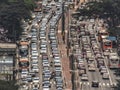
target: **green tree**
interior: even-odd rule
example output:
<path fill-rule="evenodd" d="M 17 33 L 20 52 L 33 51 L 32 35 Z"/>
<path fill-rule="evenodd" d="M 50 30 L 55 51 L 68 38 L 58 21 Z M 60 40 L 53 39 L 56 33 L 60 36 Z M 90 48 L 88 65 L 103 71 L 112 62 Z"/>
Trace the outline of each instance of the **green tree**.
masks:
<path fill-rule="evenodd" d="M 6 81 L 0 80 L 0 90 L 18 90 L 19 86 L 17 84 L 16 86 L 16 81 Z"/>
<path fill-rule="evenodd" d="M 115 90 L 120 90 L 120 80 L 118 80 L 117 87 L 115 87 Z"/>
<path fill-rule="evenodd" d="M 13 37 L 15 42 L 16 40 L 16 36 L 19 37 L 21 32 L 22 32 L 21 24 L 21 20 L 23 19 L 27 19 L 31 18 L 30 8 L 29 10 L 28 6 L 27 8 L 24 2 L 14 2 L 16 3 L 11 3 L 4 5 L 5 6 L 1 8 L 0 11 L 0 24 L 3 28 L 4 27 L 5 30 L 8 30 L 8 37 L 13 39 Z"/>
<path fill-rule="evenodd" d="M 85 7 L 81 8 L 83 9 L 79 9 L 76 11 L 81 13 L 79 14 L 84 16 L 85 15 L 86 15 L 90 17 L 93 16 L 91 17 L 97 18 L 95 17 L 100 18 L 107 19 L 109 22 L 111 27 L 112 26 L 117 26 L 119 24 L 120 16 L 120 0 L 101 0 L 100 2 L 94 1 L 86 3 Z"/>

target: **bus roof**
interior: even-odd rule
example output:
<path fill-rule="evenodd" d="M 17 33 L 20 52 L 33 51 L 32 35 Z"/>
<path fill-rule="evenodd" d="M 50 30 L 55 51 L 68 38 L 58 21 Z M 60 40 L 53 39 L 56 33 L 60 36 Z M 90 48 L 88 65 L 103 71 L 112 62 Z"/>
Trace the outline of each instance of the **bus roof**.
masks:
<path fill-rule="evenodd" d="M 105 39 L 104 37 L 103 42 L 111 42 L 111 40 Z"/>
<path fill-rule="evenodd" d="M 119 59 L 119 57 L 117 56 L 111 56 L 108 58 L 113 59 Z"/>
<path fill-rule="evenodd" d="M 28 61 L 28 58 L 20 58 L 20 61 Z"/>
<path fill-rule="evenodd" d="M 16 48 L 16 44 L 14 43 L 0 43 L 0 48 L 14 48 L 12 49 Z"/>
<path fill-rule="evenodd" d="M 108 37 L 108 35 L 101 35 L 101 38 L 104 39 Z"/>
<path fill-rule="evenodd" d="M 108 33 L 107 30 L 103 29 L 104 30 L 99 30 L 99 33 Z"/>
<path fill-rule="evenodd" d="M 30 43 L 27 41 L 20 41 L 20 45 L 28 45 Z"/>
<path fill-rule="evenodd" d="M 116 54 L 118 53 L 112 52 L 114 53 L 110 53 L 109 56 L 110 59 L 119 59 L 118 55 Z"/>
<path fill-rule="evenodd" d="M 112 41 L 116 41 L 117 40 L 115 36 L 110 36 L 105 39 L 107 39 Z"/>

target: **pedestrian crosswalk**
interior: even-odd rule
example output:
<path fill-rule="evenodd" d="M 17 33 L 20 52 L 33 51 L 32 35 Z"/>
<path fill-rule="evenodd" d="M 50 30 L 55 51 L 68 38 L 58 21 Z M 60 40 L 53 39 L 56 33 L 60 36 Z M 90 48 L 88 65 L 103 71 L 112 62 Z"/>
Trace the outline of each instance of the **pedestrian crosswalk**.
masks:
<path fill-rule="evenodd" d="M 110 87 L 114 85 L 115 86 L 117 86 L 117 83 L 116 82 L 111 84 L 110 83 L 106 83 L 102 82 L 104 83 L 99 83 L 99 87 L 100 86 Z M 92 84 L 89 82 L 80 82 L 80 85 L 84 85 L 88 86 Z"/>

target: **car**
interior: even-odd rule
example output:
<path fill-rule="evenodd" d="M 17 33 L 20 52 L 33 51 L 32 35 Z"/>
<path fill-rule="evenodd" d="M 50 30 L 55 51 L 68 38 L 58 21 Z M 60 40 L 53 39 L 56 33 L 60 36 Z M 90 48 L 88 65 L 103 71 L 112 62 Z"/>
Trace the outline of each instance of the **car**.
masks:
<path fill-rule="evenodd" d="M 38 41 L 36 37 L 32 37 L 31 40 L 31 42 L 37 42 Z"/>
<path fill-rule="evenodd" d="M 42 43 L 40 44 L 40 48 L 46 48 L 48 46 L 46 44 Z"/>
<path fill-rule="evenodd" d="M 109 79 L 109 74 L 107 73 L 103 73 L 102 78 L 105 79 Z"/>
<path fill-rule="evenodd" d="M 46 54 L 42 54 L 42 59 L 48 59 L 48 55 Z"/>
<path fill-rule="evenodd" d="M 96 69 L 94 64 L 89 64 L 88 66 L 88 70 L 91 71 L 95 71 Z"/>
<path fill-rule="evenodd" d="M 38 60 L 32 60 L 31 63 L 32 66 L 38 66 Z"/>
<path fill-rule="evenodd" d="M 43 67 L 46 66 L 50 67 L 48 66 L 50 66 L 49 62 L 44 62 L 42 63 Z"/>
<path fill-rule="evenodd" d="M 86 69 L 79 69 L 79 73 L 80 77 L 82 74 L 86 74 Z"/>
<path fill-rule="evenodd" d="M 103 66 L 104 66 L 104 61 L 103 60 L 99 60 L 98 62 L 97 60 L 97 67 L 99 68 Z"/>
<path fill-rule="evenodd" d="M 99 82 L 97 81 L 92 81 L 92 85 L 90 86 L 95 87 L 99 87 Z"/>
<path fill-rule="evenodd" d="M 51 89 L 47 86 L 43 86 L 43 90 L 49 90 Z"/>
<path fill-rule="evenodd" d="M 46 37 L 46 35 L 44 34 L 40 34 L 40 39 L 45 39 Z"/>
<path fill-rule="evenodd" d="M 41 48 L 40 51 L 40 53 L 47 53 L 47 48 L 45 47 L 46 48 Z"/>
<path fill-rule="evenodd" d="M 59 90 L 63 90 L 63 88 L 62 87 L 58 87 L 55 89 Z"/>
<path fill-rule="evenodd" d="M 44 72 L 43 79 L 44 80 L 50 80 L 51 76 L 51 74 L 45 74 Z"/>
<path fill-rule="evenodd" d="M 39 71 L 39 67 L 37 66 L 32 66 L 31 70 L 34 72 L 38 73 Z"/>
<path fill-rule="evenodd" d="M 59 71 L 62 72 L 62 68 L 59 66 L 60 67 L 55 67 L 55 71 Z"/>
<path fill-rule="evenodd" d="M 88 81 L 88 75 L 86 74 L 82 74 L 81 79 L 83 81 Z"/>
<path fill-rule="evenodd" d="M 28 75 L 26 78 L 28 82 L 32 82 L 32 75 Z"/>
<path fill-rule="evenodd" d="M 85 69 L 85 64 L 81 63 L 78 64 L 78 69 Z"/>
<path fill-rule="evenodd" d="M 51 86 L 51 82 L 48 80 L 43 80 L 43 84 L 42 82 L 43 86 L 49 86 L 50 87 Z"/>
<path fill-rule="evenodd" d="M 107 68 L 101 68 L 100 71 L 101 74 L 106 73 L 107 73 Z"/>
<path fill-rule="evenodd" d="M 33 81 L 32 79 L 33 83 L 39 83 L 40 79 L 39 77 L 33 77 Z"/>
<path fill-rule="evenodd" d="M 33 56 L 38 56 L 38 51 L 36 50 L 32 50 L 31 53 Z"/>
<path fill-rule="evenodd" d="M 33 50 L 37 50 L 37 43 L 31 43 L 31 49 Z"/>
<path fill-rule="evenodd" d="M 51 74 L 50 70 L 47 70 L 47 69 L 43 71 L 43 75 L 51 75 Z"/>
<path fill-rule="evenodd" d="M 28 82 L 27 78 L 23 78 L 21 79 L 22 83 L 27 84 Z"/>
<path fill-rule="evenodd" d="M 21 72 L 21 78 L 26 78 L 28 74 L 28 70 L 26 69 L 22 69 Z"/>
<path fill-rule="evenodd" d="M 60 87 L 63 88 L 63 81 L 60 77 L 60 79 L 56 79 L 56 88 Z"/>
<path fill-rule="evenodd" d="M 19 53 L 20 57 L 26 57 L 28 54 L 28 46 L 27 45 L 23 45 L 19 47 Z"/>
<path fill-rule="evenodd" d="M 45 63 L 45 62 L 49 63 L 49 60 L 47 59 L 42 59 L 42 62 Z"/>
<path fill-rule="evenodd" d="M 61 66 L 61 63 L 59 61 L 55 61 L 54 64 L 55 67 Z"/>

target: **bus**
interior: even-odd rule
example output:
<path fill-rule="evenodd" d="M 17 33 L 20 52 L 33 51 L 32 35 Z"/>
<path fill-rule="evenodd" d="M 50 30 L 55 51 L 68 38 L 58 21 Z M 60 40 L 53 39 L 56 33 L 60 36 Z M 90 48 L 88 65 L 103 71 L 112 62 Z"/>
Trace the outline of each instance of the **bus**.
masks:
<path fill-rule="evenodd" d="M 107 39 L 103 39 L 101 42 L 102 49 L 103 51 L 108 49 L 112 49 L 113 48 L 112 41 Z"/>
<path fill-rule="evenodd" d="M 29 45 L 29 41 L 24 39 L 21 39 L 19 43 L 19 45 L 22 45 L 20 46 L 25 45 Z"/>
<path fill-rule="evenodd" d="M 116 69 L 120 68 L 120 60 L 118 54 L 116 52 L 112 52 L 109 54 L 108 61 L 108 67 L 111 69 Z"/>
<path fill-rule="evenodd" d="M 99 42 L 103 40 L 101 39 L 104 39 L 109 36 L 109 34 L 104 28 L 103 30 L 99 30 L 98 33 L 98 40 Z"/>
<path fill-rule="evenodd" d="M 21 45 L 23 46 L 19 46 L 19 55 L 20 57 L 24 57 L 28 56 L 28 46 L 26 45 Z"/>
<path fill-rule="evenodd" d="M 42 1 L 38 1 L 36 4 L 36 8 L 34 8 L 34 12 L 38 12 L 42 11 Z"/>
<path fill-rule="evenodd" d="M 22 69 L 28 69 L 29 65 L 29 61 L 28 58 L 20 58 L 19 61 L 19 68 Z"/>

